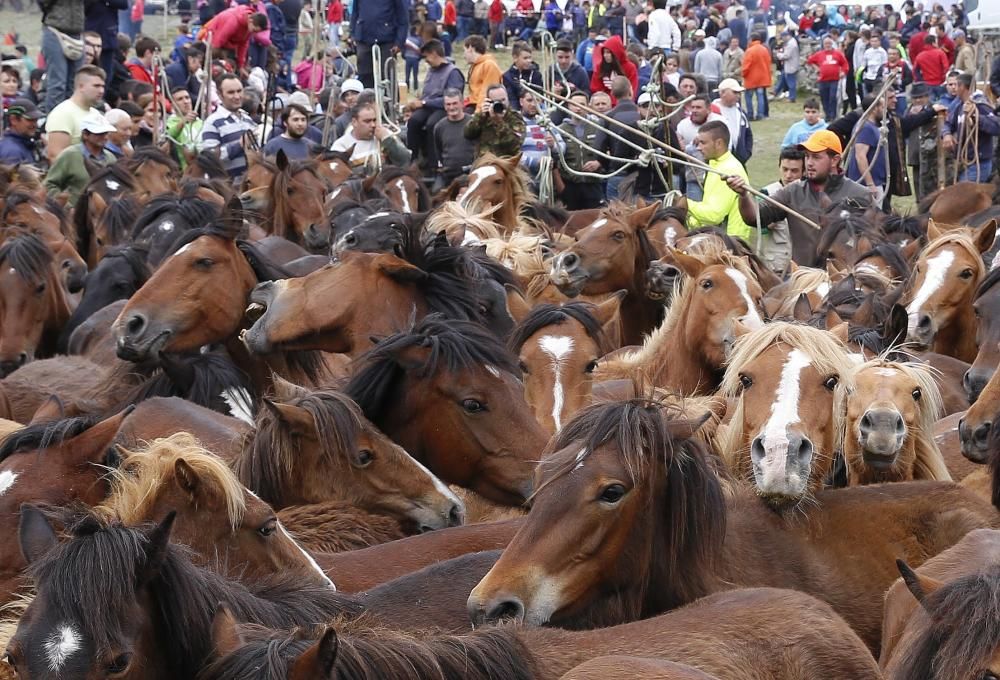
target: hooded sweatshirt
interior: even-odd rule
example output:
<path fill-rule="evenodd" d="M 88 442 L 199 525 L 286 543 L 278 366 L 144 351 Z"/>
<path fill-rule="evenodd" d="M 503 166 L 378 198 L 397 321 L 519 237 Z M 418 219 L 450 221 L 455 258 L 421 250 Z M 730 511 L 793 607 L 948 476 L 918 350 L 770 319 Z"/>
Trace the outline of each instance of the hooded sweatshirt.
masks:
<path fill-rule="evenodd" d="M 612 99 L 612 105 L 617 105 L 617 100 L 611 94 L 611 80 L 614 75 L 622 75 L 628 78 L 632 86 L 633 95 L 637 96 L 639 90 L 638 85 L 638 72 L 636 66 L 627 58 L 621 38 L 614 36 L 604 42 L 596 45 L 594 49 L 593 70 L 591 81 L 591 93 L 600 92 L 606 92 Z M 603 62 L 603 55 L 605 50 L 610 51 L 617 59 L 623 72 L 613 74 L 607 80 L 607 84 L 601 73 L 601 66 Z"/>

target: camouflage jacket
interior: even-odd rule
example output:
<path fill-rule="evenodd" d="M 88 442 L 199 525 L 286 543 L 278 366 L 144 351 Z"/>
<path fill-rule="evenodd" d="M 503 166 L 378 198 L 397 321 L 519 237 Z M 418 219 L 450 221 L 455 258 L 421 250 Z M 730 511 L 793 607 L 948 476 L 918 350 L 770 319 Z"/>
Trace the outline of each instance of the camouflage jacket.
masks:
<path fill-rule="evenodd" d="M 509 107 L 501 120 L 497 121 L 489 113 L 477 112 L 465 126 L 464 135 L 468 139 L 476 142 L 476 156 L 488 152 L 501 156 L 515 157 L 520 151 L 526 128 L 524 121 L 520 114 Z"/>
<path fill-rule="evenodd" d="M 576 120 L 571 118 L 563 122 L 559 127 L 566 144 L 564 155 L 566 165 L 573 170 L 581 171 L 585 163 L 592 160 L 600 162 L 601 157 L 580 145 L 579 139 L 591 147 L 595 147 L 597 135 L 601 128 L 597 123 L 581 123 L 582 131 L 578 130 Z M 563 171 L 564 180 L 577 183 L 597 183 L 603 180 L 586 176 L 577 176 Z M 595 172 L 604 172 L 601 167 Z"/>

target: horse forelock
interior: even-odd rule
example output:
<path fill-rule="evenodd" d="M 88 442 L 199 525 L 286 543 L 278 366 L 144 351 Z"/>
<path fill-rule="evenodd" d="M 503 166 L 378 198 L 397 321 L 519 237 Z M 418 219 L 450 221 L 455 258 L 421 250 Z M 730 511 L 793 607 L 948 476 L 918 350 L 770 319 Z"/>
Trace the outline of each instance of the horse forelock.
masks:
<path fill-rule="evenodd" d="M 29 232 L 21 232 L 5 241 L 0 246 L 0 266 L 6 266 L 14 269 L 21 279 L 31 284 L 38 284 L 49 278 L 54 258 L 50 250 L 37 236 Z"/>
<path fill-rule="evenodd" d="M 570 302 L 559 305 L 547 303 L 534 306 L 529 313 L 513 330 L 508 341 L 508 347 L 516 354 L 528 339 L 543 328 L 554 325 L 561 325 L 569 321 L 575 321 L 581 325 L 588 337 L 595 342 L 601 352 L 610 351 L 609 341 L 600 322 L 594 315 L 595 306 L 591 303 L 583 302 Z"/>

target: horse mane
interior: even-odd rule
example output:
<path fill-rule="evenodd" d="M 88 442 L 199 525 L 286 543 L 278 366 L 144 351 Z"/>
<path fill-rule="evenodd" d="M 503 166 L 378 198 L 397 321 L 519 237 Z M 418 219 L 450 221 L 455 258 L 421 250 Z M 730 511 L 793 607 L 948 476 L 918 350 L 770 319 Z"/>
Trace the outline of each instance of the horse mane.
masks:
<path fill-rule="evenodd" d="M 19 277 L 30 284 L 39 284 L 46 280 L 51 274 L 54 257 L 49 249 L 37 236 L 29 232 L 21 232 L 3 242 L 0 246 L 0 262 L 16 270 Z"/>
<path fill-rule="evenodd" d="M 443 231 L 454 241 L 469 243 L 468 232 L 472 231 L 476 240 L 497 239 L 502 239 L 501 229 L 491 218 L 499 209 L 500 205 L 479 209 L 478 202 L 475 207 L 463 205 L 456 201 L 448 201 L 437 208 L 426 220 L 424 226 L 425 233 L 435 235 Z M 463 238 L 455 239 L 453 235 L 459 230 L 463 233 Z"/>
<path fill-rule="evenodd" d="M 154 603 L 150 613 L 159 632 L 157 639 L 169 668 L 164 669 L 171 677 L 192 678 L 212 655 L 212 622 L 218 603 L 223 600 L 237 618 L 279 628 L 332 619 L 340 615 L 358 615 L 362 606 L 329 588 L 302 584 L 298 574 L 283 574 L 248 587 L 192 563 L 187 549 L 171 542 L 156 546 L 155 555 L 150 531 L 126 526 L 117 521 L 108 521 L 89 511 L 66 519 L 70 540 L 61 542 L 28 568 L 40 594 L 35 597 L 77 623 L 90 649 L 109 649 L 129 635 L 121 627 L 134 619 L 131 613 L 139 588 L 148 588 Z"/>
<path fill-rule="evenodd" d="M 605 354 L 611 351 L 610 343 L 599 320 L 594 315 L 595 304 L 587 302 L 570 302 L 560 305 L 546 303 L 533 307 L 525 318 L 514 328 L 508 341 L 508 347 L 516 354 L 526 341 L 541 329 L 550 326 L 561 325 L 569 321 L 576 321 L 583 327 L 587 335 L 597 344 L 599 351 Z"/>
<path fill-rule="evenodd" d="M 195 164 L 210 179 L 229 179 L 228 173 L 219 156 L 214 150 L 201 150 L 189 162 L 188 166 Z"/>
<path fill-rule="evenodd" d="M 131 240 L 137 240 L 148 226 L 168 213 L 175 213 L 186 222 L 188 229 L 196 229 L 205 227 L 220 215 L 216 206 L 199 198 L 181 198 L 172 194 L 164 194 L 150 199 L 145 205 L 136 220 L 132 230 Z"/>
<path fill-rule="evenodd" d="M 93 174 L 74 204 L 73 219 L 73 227 L 75 234 L 75 244 L 79 253 L 83 254 L 87 252 L 92 229 L 89 223 L 89 202 L 95 186 L 99 183 L 110 180 L 124 186 L 128 191 L 136 187 L 133 175 L 117 163 L 107 166 L 101 168 Z M 114 201 L 108 201 L 108 207 L 114 204 Z"/>
<path fill-rule="evenodd" d="M 239 631 L 244 643 L 239 649 L 207 665 L 197 680 L 242 680 L 251 676 L 262 680 L 286 680 L 293 663 L 328 634 L 333 636 L 336 655 L 331 677 L 335 680 L 357 680 L 363 678 L 391 678 L 395 680 L 490 680 L 529 680 L 538 676 L 532 653 L 512 627 L 487 628 L 460 635 L 440 635 L 428 636 L 375 628 L 363 621 L 337 621 L 336 627 L 312 626 L 286 631 L 276 631 L 261 626 L 239 625 Z"/>
<path fill-rule="evenodd" d="M 121 259 L 127 264 L 133 275 L 140 286 L 151 276 L 151 272 L 146 260 L 148 250 L 140 245 L 135 244 L 115 246 L 108 250 L 102 258 L 102 260 L 115 259 Z"/>
<path fill-rule="evenodd" d="M 132 228 L 138 217 L 141 206 L 132 194 L 124 194 L 109 204 L 104 216 L 104 221 L 114 243 L 120 243 L 128 240 Z"/>
<path fill-rule="evenodd" d="M 549 271 L 542 248 L 544 241 L 541 236 L 529 236 L 516 233 L 507 240 L 500 238 L 489 238 L 483 241 L 486 248 L 486 253 L 504 265 L 517 276 L 526 281 L 524 286 L 527 296 L 531 299 L 537 298 L 550 283 Z"/>
<path fill-rule="evenodd" d="M 877 257 L 882 257 L 891 268 L 900 273 L 901 280 L 905 280 L 909 277 L 910 271 L 910 265 L 903 256 L 901 250 L 897 245 L 887 242 L 874 244 L 871 250 L 861 255 L 855 262 L 855 268 L 866 259 Z"/>
<path fill-rule="evenodd" d="M 425 379 L 443 369 L 452 372 L 475 369 L 485 366 L 521 375 L 515 357 L 492 335 L 476 322 L 448 319 L 439 314 L 430 314 L 410 329 L 385 338 L 357 360 L 358 367 L 342 391 L 359 405 L 366 418 L 377 424 L 383 415 L 395 406 L 394 394 L 400 381 L 410 372 Z M 402 353 L 412 348 L 428 349 L 427 358 L 417 366 L 403 363 Z"/>
<path fill-rule="evenodd" d="M 176 463 L 182 460 L 197 473 L 200 487 L 209 489 L 212 494 L 223 499 L 231 529 L 235 531 L 240 525 L 246 509 L 245 489 L 236 476 L 220 458 L 201 446 L 191 433 L 181 432 L 165 438 L 156 439 L 138 451 L 120 450 L 124 458 L 119 468 L 109 471 L 111 491 L 106 500 L 94 512 L 109 521 L 116 519 L 127 525 L 137 525 L 146 522 L 161 490 L 173 483 L 176 477 Z"/>
<path fill-rule="evenodd" d="M 998 267 L 989 271 L 985 278 L 981 282 L 977 288 L 973 298 L 974 302 L 984 295 L 994 286 L 1000 281 L 1000 267 Z"/>
<path fill-rule="evenodd" d="M 840 378 L 834 391 L 833 426 L 835 434 L 833 451 L 816 451 L 817 458 L 822 456 L 831 457 L 840 451 L 846 428 L 845 397 L 853 387 L 854 366 L 847 348 L 830 332 L 800 324 L 778 321 L 767 323 L 761 328 L 740 337 L 736 342 L 728 362 L 719 393 L 736 400 L 736 407 L 725 436 L 721 442 L 722 453 L 730 469 L 738 470 L 738 456 L 742 452 L 745 433 L 742 426 L 745 401 L 740 379 L 741 371 L 771 346 L 781 344 L 797 349 L 806 354 L 815 370 L 821 374 L 836 375 Z"/>
<path fill-rule="evenodd" d="M 868 223 L 865 214 L 856 210 L 846 201 L 842 201 L 828 208 L 825 216 L 831 218 L 824 225 L 815 253 L 814 265 L 822 267 L 826 260 L 826 254 L 834 242 L 841 233 L 846 231 L 849 237 L 856 239 L 862 236 L 869 238 L 874 243 L 882 242 L 885 238 Z"/>
<path fill-rule="evenodd" d="M 935 591 L 924 596 L 920 604 L 927 614 L 921 626 L 900 650 L 898 677 L 917 678 L 924 680 L 962 680 L 975 677 L 987 666 L 1000 643 L 1000 626 L 995 625 L 1000 616 L 1000 566 L 993 563 L 974 573 L 947 582 Z"/>
<path fill-rule="evenodd" d="M 881 226 L 882 232 L 887 235 L 896 234 L 903 234 L 914 240 L 926 239 L 926 226 L 925 219 L 918 215 L 902 215 L 890 214 L 883 219 Z"/>
<path fill-rule="evenodd" d="M 218 411 L 223 403 L 232 411 L 240 410 L 252 415 L 256 410 L 255 396 L 252 392 L 253 385 L 249 378 L 223 350 L 188 354 L 161 354 L 161 369 L 131 390 L 121 401 L 121 405 L 137 403 L 155 397 L 166 397 L 177 396 L 203 407 Z M 115 405 L 111 410 L 116 411 L 121 409 Z"/>
<path fill-rule="evenodd" d="M 799 267 L 798 269 L 790 273 L 787 279 L 781 286 L 785 289 L 781 291 L 782 296 L 781 305 L 774 311 L 773 318 L 792 318 L 795 304 L 801 294 L 811 292 L 824 285 L 832 288 L 832 284 L 829 274 L 823 269 L 804 267 Z"/>
<path fill-rule="evenodd" d="M 15 453 L 45 449 L 61 444 L 67 440 L 78 436 L 100 422 L 101 417 L 97 415 L 87 415 L 57 420 L 28 424 L 3 438 L 0 442 L 0 463 Z"/>
<path fill-rule="evenodd" d="M 672 219 L 683 225 L 687 224 L 687 210 L 676 206 L 664 206 L 657 209 L 652 218 L 651 223 Z M 710 227 L 706 227 L 702 229 L 709 229 L 719 232 L 728 236 L 723 230 Z M 694 231 L 701 231 L 700 229 Z M 695 232 L 688 232 L 689 234 Z"/>
<path fill-rule="evenodd" d="M 431 310 L 448 318 L 472 321 L 480 321 L 482 317 L 475 285 L 478 280 L 491 277 L 483 275 L 488 271 L 474 257 L 472 251 L 462 247 L 451 246 L 444 238 L 438 238 L 424 248 L 411 248 L 406 259 L 428 275 L 417 282 Z"/>
<path fill-rule="evenodd" d="M 152 162 L 167 167 L 175 173 L 179 172 L 179 168 L 176 162 L 168 154 L 153 146 L 145 146 L 136 149 L 133 154 L 129 157 L 121 159 L 116 165 L 121 165 L 124 170 L 130 174 L 134 173 L 143 164 L 147 162 Z"/>
<path fill-rule="evenodd" d="M 239 479 L 267 502 L 276 503 L 288 485 L 290 474 L 299 461 L 299 442 L 295 433 L 291 431 L 271 408 L 260 408 L 256 417 L 255 432 L 248 433 L 242 455 L 235 461 L 234 466 Z M 298 394 L 280 402 L 306 410 L 313 419 L 322 456 L 332 461 L 347 455 L 354 449 L 358 433 L 365 429 L 361 408 L 345 395 L 329 388 Z"/>
<path fill-rule="evenodd" d="M 285 238 L 297 243 L 298 235 L 294 230 L 289 228 L 291 217 L 291 206 L 289 200 L 290 189 L 296 175 L 302 172 L 308 172 L 326 185 L 326 180 L 320 176 L 317 168 L 318 164 L 314 160 L 306 159 L 304 160 L 289 160 L 287 166 L 282 170 L 276 168 L 272 178 L 270 189 L 272 216 L 272 233 L 277 236 Z"/>
<path fill-rule="evenodd" d="M 709 462 L 709 453 L 702 441 L 690 433 L 699 426 L 678 404 L 658 399 L 640 398 L 589 406 L 577 413 L 550 441 L 541 457 L 540 467 L 545 479 L 534 492 L 534 497 L 555 480 L 569 474 L 603 446 L 613 445 L 635 488 L 646 487 L 651 506 L 649 513 L 658 523 L 652 534 L 663 540 L 653 547 L 651 563 L 635 566 L 647 572 L 639 577 L 645 591 L 652 591 L 663 606 L 660 611 L 676 607 L 708 594 L 712 590 L 713 578 L 721 556 L 726 524 L 726 506 L 720 481 Z M 637 619 L 653 612 L 633 611 Z M 667 486 L 657 493 L 661 481 Z M 686 431 L 684 435 L 674 434 L 678 429 Z"/>
<path fill-rule="evenodd" d="M 920 253 L 918 260 L 929 256 L 938 249 L 950 245 L 954 245 L 963 250 L 969 255 L 973 262 L 976 279 L 982 281 L 988 272 L 982 256 L 974 242 L 971 231 L 967 229 L 961 229 L 946 232 L 929 242 Z M 916 290 L 908 290 L 903 297 L 907 305 L 910 301 L 910 296 L 916 294 Z"/>
<path fill-rule="evenodd" d="M 472 171 L 484 166 L 491 165 L 502 167 L 507 177 L 509 177 L 508 183 L 511 189 L 511 197 L 512 211 L 515 215 L 519 215 L 525 206 L 531 202 L 534 197 L 530 189 L 528 174 L 519 164 L 514 164 L 512 158 L 500 157 L 492 153 L 487 152 L 480 155 L 475 161 L 472 167 Z"/>

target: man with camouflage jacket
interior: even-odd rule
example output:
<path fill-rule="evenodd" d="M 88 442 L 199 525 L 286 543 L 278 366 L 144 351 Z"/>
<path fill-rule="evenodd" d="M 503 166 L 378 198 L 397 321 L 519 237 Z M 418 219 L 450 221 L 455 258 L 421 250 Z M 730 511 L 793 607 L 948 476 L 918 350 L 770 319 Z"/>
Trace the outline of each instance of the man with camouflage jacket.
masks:
<path fill-rule="evenodd" d="M 594 147 L 600 127 L 593 122 L 569 116 L 559 127 L 566 147 L 563 154 L 565 163 L 571 170 L 588 173 L 600 173 L 602 169 L 599 155 L 583 146 L 582 142 L 590 147 Z M 581 176 L 567 171 L 560 164 L 559 168 L 565 187 L 559 197 L 568 210 L 580 210 L 600 207 L 604 201 L 604 181 L 597 177 Z M 569 109 L 582 117 L 583 112 L 580 106 L 588 103 L 587 93 L 577 90 L 570 96 Z"/>
<path fill-rule="evenodd" d="M 506 88 L 501 84 L 495 84 L 488 87 L 483 104 L 465 127 L 464 134 L 465 138 L 476 142 L 476 157 L 488 152 L 498 156 L 513 157 L 519 155 L 526 128 L 525 122 L 519 113 L 510 108 Z"/>

